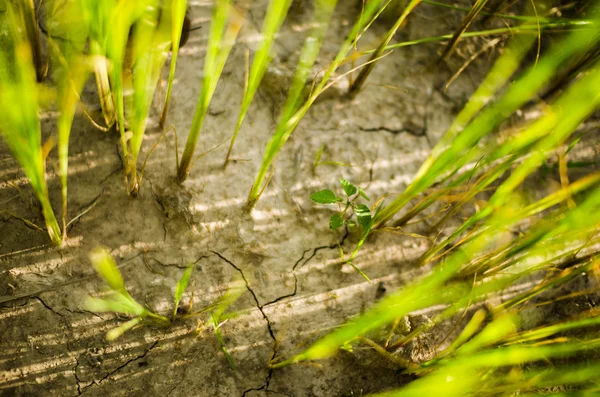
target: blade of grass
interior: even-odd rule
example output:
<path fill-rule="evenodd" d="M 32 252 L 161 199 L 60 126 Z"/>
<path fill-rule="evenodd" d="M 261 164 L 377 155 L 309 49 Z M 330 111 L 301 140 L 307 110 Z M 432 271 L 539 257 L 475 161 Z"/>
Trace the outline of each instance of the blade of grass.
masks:
<path fill-rule="evenodd" d="M 453 35 L 449 42 L 446 46 L 441 56 L 441 60 L 445 60 L 450 57 L 457 45 L 461 37 L 467 29 L 468 29 L 472 22 L 487 3 L 487 0 L 476 0 L 474 4 L 471 9 L 462 21 L 460 25 Z"/>
<path fill-rule="evenodd" d="M 247 83 L 247 88 L 245 91 L 233 136 L 231 140 L 224 164 L 226 166 L 230 159 L 234 144 L 249 107 L 262 80 L 269 66 L 271 59 L 272 46 L 276 36 L 279 31 L 291 4 L 291 0 L 271 0 L 269 4 L 262 28 L 260 45 L 254 56 Z"/>
<path fill-rule="evenodd" d="M 552 77 L 554 73 L 563 62 L 573 55 L 584 51 L 600 37 L 600 27 L 594 23 L 585 31 L 572 32 L 560 45 L 561 50 L 554 51 L 543 56 L 535 67 L 529 68 L 507 91 L 499 100 L 479 113 L 459 134 L 455 134 L 452 128 L 449 133 L 454 136 L 451 145 L 447 147 L 449 139 L 445 139 L 437 145 L 437 157 L 431 157 L 422 166 L 407 190 L 381 211 L 376 218 L 377 226 L 382 226 L 388 221 L 413 197 L 424 189 L 432 185 L 435 181 L 451 164 L 462 166 L 471 158 L 465 155 L 482 137 L 488 134 L 506 117 L 519 108 L 537 93 Z M 507 62 L 514 62 L 513 54 Z"/>
<path fill-rule="evenodd" d="M 403 12 L 391 29 L 388 32 L 385 37 L 371 56 L 365 67 L 361 71 L 356 79 L 350 87 L 348 93 L 351 97 L 355 96 L 360 91 L 376 64 L 375 60 L 380 58 L 391 40 L 394 36 L 399 28 L 403 26 L 408 16 L 417 6 L 422 0 L 411 0 L 408 4 Z M 481 2 L 485 0 L 477 0 Z"/>
<path fill-rule="evenodd" d="M 354 41 L 360 38 L 360 33 L 371 20 L 371 19 L 383 1 L 372 1 L 367 3 L 359 19 L 354 25 L 351 31 L 346 38 L 334 60 L 325 71 L 321 80 L 314 88 L 302 106 L 300 107 L 301 93 L 311 68 L 315 61 L 322 43 L 321 37 L 325 34 L 328 21 L 330 14 L 335 6 L 335 2 L 323 0 L 320 4 L 317 4 L 316 10 L 324 9 L 313 17 L 322 21 L 312 29 L 301 51 L 300 59 L 292 83 L 292 87 L 289 92 L 281 114 L 273 137 L 268 143 L 263 160 L 248 197 L 247 208 L 253 208 L 259 198 L 261 193 L 266 187 L 265 178 L 273 161 L 283 145 L 291 135 L 302 118 L 320 94 L 326 89 L 326 85 L 331 77 L 342 63 L 347 55 L 352 50 Z"/>
<path fill-rule="evenodd" d="M 8 24 L 12 45 L 7 51 L 0 51 L 0 70 L 2 74 L 0 78 L 0 109 L 0 129 L 11 150 L 24 171 L 41 206 L 48 234 L 52 242 L 58 246 L 62 243 L 61 232 L 49 199 L 47 185 L 45 177 L 45 159 L 42 149 L 40 120 L 39 119 L 38 90 L 32 56 L 29 44 L 24 38 L 18 21 L 20 9 L 8 2 L 7 13 Z"/>
<path fill-rule="evenodd" d="M 242 24 L 242 18 L 231 6 L 227 0 L 218 0 L 214 7 L 204 67 L 204 77 L 191 128 L 179 166 L 177 178 L 181 183 L 187 178 L 194 158 L 194 154 L 200 134 L 202 125 L 212 98 L 226 61 Z"/>

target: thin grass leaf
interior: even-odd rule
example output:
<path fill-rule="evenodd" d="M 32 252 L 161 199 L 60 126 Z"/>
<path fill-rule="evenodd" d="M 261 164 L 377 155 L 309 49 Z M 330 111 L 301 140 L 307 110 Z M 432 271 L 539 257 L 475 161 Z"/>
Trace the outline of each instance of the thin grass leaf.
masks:
<path fill-rule="evenodd" d="M 119 293 L 115 292 L 107 299 L 91 297 L 87 297 L 84 303 L 84 306 L 87 310 L 98 313 L 106 312 L 119 313 L 132 316 L 145 316 L 148 314 L 146 309 L 135 301 Z"/>
<path fill-rule="evenodd" d="M 436 179 L 448 169 L 451 163 L 455 167 L 459 167 L 467 163 L 471 157 L 465 155 L 483 136 L 488 134 L 504 119 L 536 94 L 552 77 L 561 64 L 571 56 L 587 50 L 592 43 L 600 38 L 600 25 L 592 25 L 584 32 L 580 31 L 572 32 L 560 46 L 560 50 L 554 51 L 543 56 L 535 67 L 530 68 L 512 85 L 508 89 L 501 99 L 485 109 L 474 118 L 471 123 L 451 140 L 451 146 L 443 146 L 436 157 L 432 157 L 423 164 L 413 181 L 404 192 L 385 208 L 381 212 L 376 218 L 377 226 L 382 226 L 402 208 L 412 198 L 434 183 Z"/>
<path fill-rule="evenodd" d="M 0 130 L 13 154 L 23 169 L 41 206 L 48 234 L 52 242 L 59 246 L 62 242 L 61 232 L 48 196 L 48 190 L 45 177 L 45 158 L 42 148 L 40 120 L 39 122 L 38 88 L 36 84 L 36 76 L 33 66 L 33 60 L 29 44 L 24 38 L 24 34 L 20 28 L 19 20 L 23 17 L 20 9 L 9 2 L 6 13 L 11 40 L 7 47 L 0 52 L 0 106 L 3 110 L 0 114 Z"/>
<path fill-rule="evenodd" d="M 116 328 L 112 329 L 111 330 L 107 332 L 106 337 L 107 341 L 112 341 L 116 339 L 122 335 L 122 334 L 131 329 L 137 325 L 142 321 L 142 318 L 138 317 L 137 317 L 123 324 Z"/>
<path fill-rule="evenodd" d="M 211 312 L 211 320 L 216 338 L 222 351 L 224 354 L 229 365 L 235 372 L 236 370 L 236 366 L 234 361 L 227 349 L 221 332 L 220 325 L 217 318 L 213 312 Z"/>
<path fill-rule="evenodd" d="M 124 281 L 118 268 L 112 257 L 106 249 L 100 248 L 96 248 L 89 255 L 91 262 L 95 269 L 110 287 L 114 290 L 120 292 L 125 291 Z"/>
<path fill-rule="evenodd" d="M 242 16 L 233 10 L 228 0 L 217 0 L 213 12 L 204 68 L 204 77 L 192 124 L 178 170 L 177 178 L 181 183 L 186 179 L 193 163 L 195 151 L 200 134 L 202 125 L 218 82 L 227 59 L 242 25 Z"/>
<path fill-rule="evenodd" d="M 338 0 L 318 0 L 315 6 L 314 25 L 304 43 L 293 79 L 274 134 L 267 145 L 263 160 L 253 185 L 249 193 L 247 204 L 247 208 L 253 208 L 265 187 L 263 183 L 270 167 L 280 149 L 291 135 L 298 121 L 290 128 L 290 122 L 293 114 L 299 112 L 300 104 L 303 99 L 303 91 L 312 67 L 317 58 L 334 9 Z M 304 106 L 303 115 L 321 92 L 325 83 L 337 68 L 343 58 L 351 49 L 352 38 L 349 36 L 332 65 L 325 74 L 322 80 Z M 363 27 L 370 14 L 360 19 L 353 28 L 354 36 Z M 374 12 L 377 1 L 372 1 L 368 7 L 368 11 Z"/>
<path fill-rule="evenodd" d="M 444 60 L 448 58 L 452 54 L 464 32 L 468 29 L 472 22 L 477 16 L 483 8 L 487 3 L 487 0 L 476 0 L 474 4 L 467 15 L 465 16 L 457 30 L 455 32 L 453 36 L 446 46 L 441 56 L 441 59 Z"/>
<path fill-rule="evenodd" d="M 270 0 L 261 31 L 261 39 L 259 47 L 255 54 L 248 78 L 247 87 L 245 91 L 233 136 L 231 140 L 225 162 L 225 167 L 228 163 L 233 149 L 233 147 L 246 114 L 258 88 L 266 72 L 271 61 L 271 53 L 274 40 L 282 25 L 292 1 L 290 0 Z"/>
<path fill-rule="evenodd" d="M 385 49 L 400 27 L 403 26 L 408 16 L 417 6 L 422 0 L 411 0 L 408 4 L 403 12 L 391 29 L 388 32 L 382 41 L 365 64 L 365 66 L 349 88 L 348 94 L 352 97 L 356 95 L 361 89 L 375 66 L 377 60 L 381 58 Z"/>
<path fill-rule="evenodd" d="M 173 318 L 175 317 L 180 302 L 187 287 L 189 283 L 190 278 L 194 268 L 192 264 L 187 267 L 177 284 L 174 297 L 175 301 L 173 314 Z"/>

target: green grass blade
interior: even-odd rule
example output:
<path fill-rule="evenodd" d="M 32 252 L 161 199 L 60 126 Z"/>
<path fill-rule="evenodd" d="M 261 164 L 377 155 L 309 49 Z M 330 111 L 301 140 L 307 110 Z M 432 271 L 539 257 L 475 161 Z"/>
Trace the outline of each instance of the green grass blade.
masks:
<path fill-rule="evenodd" d="M 138 317 L 137 317 L 107 332 L 106 337 L 107 341 L 112 341 L 116 339 L 122 335 L 122 334 L 138 325 L 142 320 L 142 318 Z"/>
<path fill-rule="evenodd" d="M 447 59 L 452 54 L 458 43 L 461 37 L 471 24 L 486 4 L 488 0 L 476 0 L 469 12 L 464 18 L 459 27 L 454 34 L 446 46 L 442 54 L 441 59 Z"/>
<path fill-rule="evenodd" d="M 173 315 L 173 319 L 175 317 L 179 304 L 188 285 L 194 268 L 193 265 L 189 265 L 184 272 L 177 284 L 174 299 L 175 299 Z"/>
<path fill-rule="evenodd" d="M 510 86 L 502 98 L 482 111 L 472 120 L 470 124 L 452 139 L 450 145 L 440 148 L 438 156 L 423 164 L 412 182 L 403 194 L 399 196 L 378 214 L 376 218 L 377 225 L 381 226 L 391 219 L 412 198 L 434 183 L 450 166 L 461 166 L 467 163 L 471 157 L 467 155 L 469 150 L 484 136 L 488 134 L 503 120 L 519 108 L 536 94 L 544 85 L 548 83 L 560 65 L 574 55 L 585 51 L 600 38 L 600 28 L 599 24 L 594 24 L 584 31 L 573 32 L 561 43 L 556 46 L 557 50 L 543 56 L 535 66 L 529 68 L 520 79 Z"/>
<path fill-rule="evenodd" d="M 38 90 L 32 56 L 29 44 L 23 37 L 19 22 L 21 16 L 20 9 L 9 3 L 6 14 L 8 19 L 9 33 L 11 37 L 9 48 L 2 49 L 0 55 L 0 106 L 3 110 L 0 114 L 0 129 L 12 152 L 23 169 L 41 206 L 48 234 L 52 242 L 58 245 L 62 243 L 61 232 L 53 210 L 50 204 L 45 176 L 45 160 L 42 149 L 40 120 L 39 122 Z"/>
<path fill-rule="evenodd" d="M 334 60 L 325 71 L 321 80 L 314 88 L 303 104 L 296 111 L 295 107 L 301 99 L 294 89 L 290 91 L 273 137 L 269 142 L 258 173 L 247 200 L 247 208 L 253 208 L 259 198 L 261 193 L 266 187 L 265 179 L 268 171 L 284 143 L 291 135 L 308 110 L 321 93 L 326 89 L 330 79 L 352 49 L 355 41 L 371 21 L 373 16 L 384 1 L 380 0 L 367 2 L 359 20 L 354 24 L 337 54 Z M 301 62 L 298 67 L 292 84 L 300 86 L 302 77 L 309 74 L 304 65 L 309 64 L 312 54 L 316 49 L 316 42 L 306 40 L 301 55 Z M 327 10 L 330 5 L 330 1 L 324 1 L 320 6 Z M 315 29 L 320 29 L 318 24 Z M 317 37 L 319 32 L 315 30 Z"/>
<path fill-rule="evenodd" d="M 218 0 L 214 7 L 204 68 L 204 77 L 191 128 L 178 170 L 178 179 L 181 183 L 186 179 L 194 160 L 193 158 L 200 134 L 202 125 L 215 90 L 226 61 L 241 27 L 241 16 L 232 10 L 228 0 Z M 225 25 L 229 18 L 229 24 Z"/>
<path fill-rule="evenodd" d="M 349 95 L 354 96 L 359 92 L 377 63 L 377 60 L 381 58 L 385 49 L 398 30 L 405 22 L 409 14 L 420 4 L 421 0 L 411 0 L 408 4 L 403 12 L 391 29 L 388 32 L 380 44 L 362 69 L 356 79 L 349 88 Z M 477 0 L 482 1 L 484 0 Z"/>
<path fill-rule="evenodd" d="M 308 36 L 301 51 L 300 57 L 297 68 L 281 114 L 274 135 L 268 143 L 262 163 L 254 183 L 249 194 L 247 206 L 251 209 L 258 199 L 263 188 L 263 182 L 270 166 L 283 145 L 294 130 L 288 129 L 288 121 L 300 107 L 300 102 L 303 98 L 303 91 L 311 69 L 317 58 L 333 12 L 338 0 L 322 0 L 317 2 L 315 10 L 314 23 L 315 27 L 310 31 Z"/>
<path fill-rule="evenodd" d="M 268 7 L 261 33 L 262 38 L 258 49 L 254 56 L 253 62 L 248 77 L 248 85 L 243 98 L 235 128 L 225 160 L 225 165 L 228 164 L 233 147 L 246 114 L 250 105 L 271 61 L 271 51 L 274 40 L 282 25 L 291 4 L 291 0 L 271 0 Z"/>
<path fill-rule="evenodd" d="M 106 249 L 100 248 L 96 248 L 90 254 L 90 259 L 95 269 L 99 274 L 112 289 L 118 292 L 125 292 L 125 286 L 120 272 L 114 260 Z"/>

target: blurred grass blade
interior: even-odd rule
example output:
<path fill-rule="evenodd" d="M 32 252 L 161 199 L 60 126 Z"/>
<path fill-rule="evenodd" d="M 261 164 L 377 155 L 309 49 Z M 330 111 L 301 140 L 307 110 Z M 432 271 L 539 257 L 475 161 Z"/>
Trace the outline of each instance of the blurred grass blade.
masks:
<path fill-rule="evenodd" d="M 9 32 L 11 39 L 0 52 L 0 109 L 0 130 L 9 147 L 24 171 L 41 206 L 49 237 L 54 244 L 60 245 L 62 241 L 61 232 L 49 199 L 45 173 L 45 157 L 42 149 L 40 119 L 39 121 L 38 88 L 36 84 L 36 76 L 33 66 L 33 60 L 29 44 L 24 38 L 24 33 L 19 27 L 20 8 L 9 2 L 6 14 Z"/>
<path fill-rule="evenodd" d="M 211 312 L 211 321 L 214 331 L 216 337 L 220 347 L 225 356 L 228 363 L 232 370 L 236 371 L 236 366 L 234 361 L 227 349 L 221 332 L 220 325 L 218 321 L 218 317 L 216 316 L 214 312 Z"/>
<path fill-rule="evenodd" d="M 134 316 L 143 316 L 147 314 L 146 310 L 134 300 L 116 292 L 113 292 L 109 297 L 109 299 L 91 297 L 87 297 L 86 301 L 84 302 L 84 306 L 87 310 L 98 313 L 108 312 L 119 313 Z"/>
<path fill-rule="evenodd" d="M 247 89 L 245 91 L 233 136 L 231 140 L 225 162 L 225 166 L 228 164 L 234 144 L 249 107 L 262 80 L 267 70 L 271 60 L 271 53 L 276 34 L 278 33 L 290 7 L 291 0 L 271 0 L 269 4 L 262 28 L 260 45 L 254 56 L 248 79 Z"/>
<path fill-rule="evenodd" d="M 89 27 L 90 17 L 79 1 L 65 4 L 49 18 L 50 22 L 48 41 L 54 72 L 54 80 L 57 86 L 57 100 L 59 115 L 57 119 L 59 175 L 61 183 L 63 240 L 67 238 L 67 190 L 69 139 L 73 120 L 79 101 L 80 94 L 89 74 L 89 67 L 87 58 L 83 55 L 89 34 Z M 62 37 L 63 39 L 55 42 L 52 37 Z M 53 32 L 54 28 L 61 32 Z"/>
<path fill-rule="evenodd" d="M 95 248 L 90 254 L 90 259 L 95 269 L 110 287 L 115 291 L 124 292 L 125 290 L 124 282 L 120 272 L 113 259 L 106 249 L 100 248 Z"/>
<path fill-rule="evenodd" d="M 31 48 L 32 58 L 33 63 L 35 66 L 36 78 L 39 83 L 44 79 L 47 69 L 43 64 L 41 47 L 40 43 L 39 32 L 36 15 L 34 0 L 19 0 L 20 6 L 22 11 L 23 23 L 26 33 L 27 38 Z"/>
<path fill-rule="evenodd" d="M 142 321 L 142 318 L 138 317 L 137 317 L 107 332 L 106 337 L 107 341 L 112 341 L 116 339 L 122 335 L 122 334 L 131 329 L 137 325 Z"/>
<path fill-rule="evenodd" d="M 134 196 L 138 193 L 140 181 L 137 174 L 137 163 L 146 127 L 146 124 L 155 90 L 157 86 L 160 73 L 166 59 L 168 50 L 171 44 L 171 12 L 170 3 L 166 2 L 159 11 L 159 1 L 149 1 L 139 19 L 134 26 L 131 65 L 131 76 L 127 75 L 127 80 L 131 79 L 133 94 L 129 100 L 129 108 L 131 137 L 129 141 L 129 163 L 127 171 L 130 175 L 131 180 L 129 188 L 129 193 Z"/>
<path fill-rule="evenodd" d="M 600 25 L 592 24 L 584 31 L 576 31 L 567 36 L 562 42 L 556 45 L 556 50 L 544 55 L 535 66 L 529 68 L 515 83 L 511 85 L 500 99 L 480 112 L 467 126 L 448 143 L 438 151 L 438 155 L 422 165 L 413 181 L 402 194 L 380 212 L 376 219 L 377 226 L 382 226 L 388 221 L 415 196 L 430 186 L 448 169 L 463 166 L 472 158 L 468 154 L 480 139 L 491 132 L 499 123 L 535 96 L 542 87 L 548 83 L 556 71 L 564 61 L 575 55 L 585 51 L 600 38 Z"/>
<path fill-rule="evenodd" d="M 111 128 L 114 124 L 116 120 L 116 111 L 114 99 L 110 81 L 111 72 L 109 70 L 109 62 L 107 58 L 107 39 L 109 32 L 112 27 L 112 15 L 116 6 L 116 0 L 104 0 L 101 2 L 94 0 L 81 0 L 84 15 L 89 18 L 89 50 L 93 65 L 94 75 L 103 117 L 107 128 Z"/>
<path fill-rule="evenodd" d="M 168 78 L 165 102 L 159 123 L 160 129 L 164 128 L 168 112 L 176 66 L 184 22 L 186 16 L 187 0 L 171 0 L 171 56 L 169 76 Z"/>
<path fill-rule="evenodd" d="M 528 142 L 532 136 L 543 137 L 533 148 L 530 155 L 511 173 L 510 177 L 498 187 L 485 208 L 474 214 L 441 243 L 431 248 L 425 257 L 425 261 L 446 246 L 463 232 L 505 204 L 511 197 L 510 193 L 526 179 L 533 171 L 541 166 L 551 151 L 564 142 L 568 137 L 592 112 L 600 106 L 600 97 L 595 88 L 600 82 L 600 61 L 594 68 L 576 82 L 550 106 L 546 110 L 545 114 L 537 120 L 512 141 L 513 144 L 524 140 Z M 496 156 L 501 156 L 517 150 L 509 144 L 504 144 Z"/>
<path fill-rule="evenodd" d="M 193 158 L 200 134 L 202 125 L 221 74 L 232 47 L 242 25 L 242 16 L 233 10 L 228 0 L 217 0 L 213 12 L 204 68 L 204 77 L 191 128 L 178 169 L 178 179 L 181 183 L 186 179 L 194 162 Z"/>

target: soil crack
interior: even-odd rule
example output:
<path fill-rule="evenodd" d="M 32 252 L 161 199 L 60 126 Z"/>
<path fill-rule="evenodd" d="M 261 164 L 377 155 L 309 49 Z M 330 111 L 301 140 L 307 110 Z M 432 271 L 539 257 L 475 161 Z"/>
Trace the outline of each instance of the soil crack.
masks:
<path fill-rule="evenodd" d="M 295 263 L 292 268 L 292 275 L 294 278 L 294 288 L 292 293 L 281 296 L 269 302 L 262 305 L 264 307 L 274 304 L 287 298 L 294 297 L 297 293 L 297 286 L 298 280 L 295 271 L 303 266 L 316 256 L 316 255 L 320 250 L 329 249 L 334 249 L 344 245 L 344 243 L 349 234 L 347 228 L 344 234 L 340 240 L 336 243 L 331 244 L 317 247 L 312 249 L 313 253 L 305 259 L 306 254 L 311 251 L 310 248 L 303 251 L 302 255 Z"/>
<path fill-rule="evenodd" d="M 407 133 L 410 135 L 417 137 L 426 137 L 426 128 L 422 127 L 413 126 L 409 127 L 404 127 L 397 129 L 390 128 L 385 126 L 373 127 L 363 127 L 359 126 L 359 130 L 365 132 L 378 132 L 382 131 L 397 135 L 401 133 Z"/>
<path fill-rule="evenodd" d="M 210 251 L 224 261 L 234 268 L 241 276 L 245 284 L 246 288 L 251 294 L 255 302 L 258 309 L 262 315 L 267 324 L 267 329 L 271 338 L 273 339 L 274 346 L 270 361 L 276 356 L 277 352 L 277 341 L 273 330 L 272 325 L 270 320 L 266 314 L 263 309 L 263 305 L 261 305 L 256 294 L 250 286 L 249 282 L 241 268 L 225 257 L 216 251 Z M 266 390 L 270 383 L 273 373 L 273 369 L 269 367 L 267 375 L 265 379 L 265 384 L 259 388 L 254 388 L 248 389 L 243 392 L 242 397 L 246 396 L 246 394 L 252 391 Z"/>
<path fill-rule="evenodd" d="M 319 251 L 325 249 L 334 249 L 344 244 L 345 241 L 349 234 L 347 228 L 344 235 L 338 242 L 328 245 L 320 246 L 312 249 L 311 255 L 305 259 L 306 254 L 311 251 L 310 248 L 303 251 L 302 256 L 297 260 L 292 268 L 292 274 L 294 278 L 294 289 L 292 293 L 281 296 L 271 301 L 261 305 L 256 294 L 250 286 L 250 284 L 242 269 L 234 263 L 216 251 L 210 251 L 235 269 L 241 276 L 245 284 L 246 288 L 251 294 L 255 302 L 258 309 L 267 323 L 267 327 L 269 334 L 273 340 L 274 345 L 270 360 L 271 362 L 277 355 L 277 351 L 278 343 L 270 320 L 264 311 L 264 307 L 294 296 L 297 294 L 297 284 L 298 280 L 295 271 L 316 256 Z M 250 392 L 265 390 L 267 393 L 272 391 L 268 390 L 273 374 L 274 370 L 269 368 L 265 380 L 265 384 L 257 388 L 249 388 L 243 392 L 242 397 L 244 397 Z"/>
<path fill-rule="evenodd" d="M 57 315 L 64 319 L 65 316 L 62 314 L 58 312 L 48 305 L 38 296 L 33 296 L 33 298 L 37 299 L 44 307 L 52 312 Z"/>
<path fill-rule="evenodd" d="M 90 384 L 84 387 L 80 392 L 81 395 L 85 390 L 94 385 L 100 385 L 101 383 L 109 378 L 117 372 L 129 365 L 130 363 L 134 362 L 143 358 L 153 349 L 157 346 L 160 340 L 156 340 L 153 344 L 140 355 L 131 359 L 130 359 L 106 375 L 98 381 L 92 380 Z"/>

